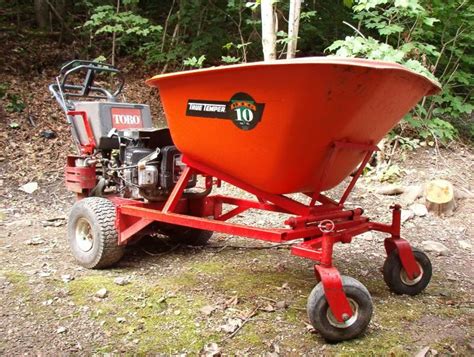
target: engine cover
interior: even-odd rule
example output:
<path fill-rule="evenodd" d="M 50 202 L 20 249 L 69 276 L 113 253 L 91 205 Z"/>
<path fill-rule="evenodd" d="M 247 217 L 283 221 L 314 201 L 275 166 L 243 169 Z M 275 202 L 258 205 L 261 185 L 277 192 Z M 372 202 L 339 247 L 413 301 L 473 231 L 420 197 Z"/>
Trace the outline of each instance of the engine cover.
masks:
<path fill-rule="evenodd" d="M 125 166 L 137 165 L 139 161 L 154 152 L 155 150 L 149 148 L 141 147 L 130 146 L 126 148 L 125 147 L 124 162 Z"/>
<path fill-rule="evenodd" d="M 178 180 L 184 165 L 181 161 L 182 155 L 175 145 L 163 147 L 161 151 L 162 157 L 161 165 L 160 170 L 160 185 L 165 189 L 172 189 Z M 197 179 L 194 174 L 190 179 L 188 183 L 187 188 L 191 188 L 195 186 Z"/>
<path fill-rule="evenodd" d="M 157 186 L 159 181 L 159 174 L 158 169 L 156 166 L 152 165 L 146 165 L 143 167 L 138 166 L 138 186 L 141 188 L 153 188 Z"/>
<path fill-rule="evenodd" d="M 152 128 L 152 122 L 149 105 L 123 103 L 92 101 L 87 101 L 83 102 L 74 102 L 74 111 L 82 111 L 86 113 L 98 149 L 114 149 L 118 148 L 118 142 L 116 138 L 110 138 L 106 135 L 114 128 L 120 130 L 147 128 Z M 77 133 L 79 142 L 83 145 L 88 143 L 86 130 L 83 122 L 80 116 L 75 116 L 72 121 Z"/>

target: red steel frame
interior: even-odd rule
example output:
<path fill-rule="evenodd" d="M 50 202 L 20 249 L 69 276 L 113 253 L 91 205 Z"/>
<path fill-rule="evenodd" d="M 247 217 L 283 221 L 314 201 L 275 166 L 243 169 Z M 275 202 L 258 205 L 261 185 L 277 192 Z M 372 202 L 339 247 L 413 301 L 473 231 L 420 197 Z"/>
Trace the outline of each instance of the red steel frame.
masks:
<path fill-rule="evenodd" d="M 290 241 L 303 238 L 303 242 L 295 243 L 291 250 L 292 254 L 314 260 L 316 278 L 322 282 L 327 301 L 336 319 L 341 322 L 350 318 L 353 314 L 343 289 L 341 277 L 332 262 L 333 245 L 337 243 L 350 243 L 355 236 L 368 231 L 379 231 L 390 235 L 385 241 L 385 248 L 388 255 L 394 249 L 398 250 L 402 265 L 410 279 L 416 278 L 421 272 L 408 242 L 400 237 L 400 219 L 401 209 L 399 205 L 392 206 L 392 221 L 391 225 L 373 222 L 363 215 L 363 210 L 359 208 L 348 210 L 343 207 L 345 202 L 374 151 L 378 150 L 377 146 L 345 142 L 334 142 L 326 156 L 325 173 L 329 170 L 339 150 L 349 149 L 365 152 L 365 156 L 339 201 L 334 201 L 317 190 L 305 194 L 310 197 L 310 204 L 304 204 L 283 195 L 269 194 L 185 156 L 183 160 L 187 165 L 167 200 L 160 203 L 148 203 L 115 197 L 110 198 L 117 208 L 116 225 L 119 237 L 119 244 L 125 244 L 152 222 L 160 222 L 242 236 L 266 241 L 277 242 Z M 220 186 L 221 180 L 255 195 L 256 201 L 225 196 L 221 195 L 190 197 L 183 196 L 189 179 L 194 173 L 205 177 L 206 191 L 210 191 L 214 185 Z M 284 222 L 290 228 L 261 228 L 226 222 L 231 218 L 250 209 L 255 209 L 293 215 Z M 223 204 L 236 206 L 223 214 Z M 325 174 L 319 179 L 320 188 L 324 182 Z"/>

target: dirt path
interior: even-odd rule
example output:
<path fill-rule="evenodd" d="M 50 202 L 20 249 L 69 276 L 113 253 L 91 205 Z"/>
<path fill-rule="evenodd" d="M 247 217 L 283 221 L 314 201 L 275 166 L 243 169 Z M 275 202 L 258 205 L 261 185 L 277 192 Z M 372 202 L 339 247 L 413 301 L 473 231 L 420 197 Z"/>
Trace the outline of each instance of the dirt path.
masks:
<path fill-rule="evenodd" d="M 126 256 L 115 269 L 95 271 L 80 268 L 68 252 L 64 219 L 73 200 L 63 189 L 61 181 L 44 179 L 35 193 L 28 195 L 0 180 L 0 291 L 2 303 L 0 307 L 0 351 L 1 355 L 75 353 L 81 355 L 105 352 L 191 354 L 219 349 L 225 354 L 310 355 L 412 355 L 426 347 L 443 355 L 472 355 L 474 346 L 472 304 L 474 213 L 473 199 L 460 200 L 457 211 L 450 217 L 415 217 L 404 224 L 403 233 L 416 247 L 426 240 L 435 240 L 445 245 L 450 251 L 442 255 L 430 253 L 434 272 L 433 280 L 424 293 L 416 297 L 396 296 L 386 289 L 380 270 L 385 260 L 382 235 L 366 234 L 349 245 L 337 246 L 336 263 L 342 273 L 357 278 L 369 289 L 374 301 L 374 316 L 367 332 L 362 338 L 335 345 L 326 344 L 308 325 L 305 309 L 306 299 L 315 283 L 311 262 L 290 255 L 287 248 L 259 249 L 234 248 L 230 246 L 263 246 L 260 242 L 216 234 L 206 249 L 178 246 L 167 240 L 150 239 L 128 248 Z M 473 154 L 467 150 L 443 151 L 441 157 L 431 149 L 421 149 L 399 164 L 404 170 L 402 184 L 416 184 L 435 177 L 448 178 L 457 185 L 472 190 L 474 185 Z M 388 208 L 398 197 L 376 195 L 372 188 L 378 184 L 369 178 L 362 179 L 349 201 L 366 208 L 366 214 L 373 219 L 386 221 L 391 217 Z M 275 218 L 254 213 L 239 219 L 249 224 L 275 224 Z M 94 294 L 103 287 L 108 295 L 101 299 Z"/>

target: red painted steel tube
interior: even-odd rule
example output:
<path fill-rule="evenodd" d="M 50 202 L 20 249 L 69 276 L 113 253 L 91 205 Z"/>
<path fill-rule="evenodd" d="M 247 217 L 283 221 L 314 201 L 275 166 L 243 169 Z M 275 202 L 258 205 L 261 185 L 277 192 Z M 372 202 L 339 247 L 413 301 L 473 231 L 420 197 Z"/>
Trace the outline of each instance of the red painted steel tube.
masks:
<path fill-rule="evenodd" d="M 235 208 L 215 218 L 217 220 L 222 221 L 226 221 L 245 211 L 249 209 L 249 208 L 241 206 L 239 206 Z"/>
<path fill-rule="evenodd" d="M 83 121 L 84 127 L 85 128 L 88 140 L 88 144 L 84 145 L 81 144 L 81 151 L 85 154 L 92 154 L 96 146 L 95 140 L 93 134 L 93 132 L 88 120 L 87 113 L 83 111 L 68 111 L 66 115 L 74 117 L 77 116 L 81 116 Z"/>
<path fill-rule="evenodd" d="M 284 209 L 291 213 L 298 215 L 305 215 L 309 213 L 310 208 L 296 201 L 282 195 L 266 193 L 246 183 L 233 178 L 228 175 L 211 168 L 203 164 L 197 162 L 188 157 L 183 155 L 182 161 L 188 165 L 200 171 L 212 176 L 217 177 L 235 186 L 255 195 Z"/>
<path fill-rule="evenodd" d="M 392 229 L 393 229 L 392 233 L 392 237 L 400 237 L 401 217 L 401 206 L 397 204 L 393 206 L 392 207 Z"/>
<path fill-rule="evenodd" d="M 361 208 L 357 208 L 349 211 L 338 211 L 334 212 L 330 210 L 327 213 L 316 215 L 300 217 L 292 217 L 286 220 L 284 224 L 290 225 L 292 228 L 297 226 L 320 221 L 325 219 L 329 219 L 333 220 L 341 218 L 347 218 L 352 217 L 356 215 L 360 215 L 364 212 Z"/>
<path fill-rule="evenodd" d="M 195 217 L 187 215 L 172 213 L 166 213 L 157 210 L 140 207 L 126 206 L 122 206 L 119 210 L 120 214 L 134 216 L 166 223 L 174 224 L 201 229 L 208 230 L 235 235 L 246 236 L 251 238 L 255 238 L 268 241 L 281 242 L 286 233 L 285 230 L 279 229 L 270 229 L 260 228 L 228 223 L 199 217 Z"/>
<path fill-rule="evenodd" d="M 351 181 L 347 187 L 339 201 L 339 205 L 344 205 L 345 202 L 352 190 L 363 171 L 363 170 L 367 164 L 371 157 L 374 151 L 373 149 L 368 151 L 367 152 L 362 162 L 356 172 Z"/>
<path fill-rule="evenodd" d="M 322 258 L 322 253 L 321 249 L 312 245 L 307 244 L 303 243 L 299 243 L 301 244 L 296 244 L 291 247 L 291 254 L 302 257 L 308 259 L 314 260 L 316 262 L 320 262 Z"/>
<path fill-rule="evenodd" d="M 249 208 L 259 209 L 269 211 L 283 213 L 290 213 L 284 209 L 273 204 L 269 204 L 259 200 L 258 202 L 237 198 L 224 196 L 220 195 L 210 197 L 214 200 L 227 204 L 239 206 L 243 206 Z"/>
<path fill-rule="evenodd" d="M 323 234 L 322 239 L 322 243 L 321 248 L 322 252 L 321 261 L 321 266 L 326 267 L 331 267 L 332 265 L 333 246 L 334 246 L 336 239 L 332 235 L 328 234 Z"/>
<path fill-rule="evenodd" d="M 153 220 L 145 219 L 141 219 L 129 226 L 124 230 L 120 232 L 119 237 L 119 245 L 123 244 L 135 234 L 139 232 L 145 228 L 147 226 L 153 222 Z M 117 209 L 120 211 L 121 209 L 122 208 Z"/>
<path fill-rule="evenodd" d="M 175 209 L 188 183 L 189 179 L 193 173 L 193 168 L 186 166 L 180 176 L 177 182 L 163 208 L 163 213 L 173 212 Z"/>
<path fill-rule="evenodd" d="M 122 206 L 118 208 L 118 216 L 132 216 L 161 222 L 174 224 L 201 229 L 208 230 L 235 235 L 275 242 L 279 242 L 315 236 L 320 230 L 316 227 L 312 228 L 294 229 L 272 229 L 253 227 L 237 224 L 224 222 L 200 217 L 196 217 L 183 214 L 169 213 L 165 213 L 158 210 L 135 206 Z"/>

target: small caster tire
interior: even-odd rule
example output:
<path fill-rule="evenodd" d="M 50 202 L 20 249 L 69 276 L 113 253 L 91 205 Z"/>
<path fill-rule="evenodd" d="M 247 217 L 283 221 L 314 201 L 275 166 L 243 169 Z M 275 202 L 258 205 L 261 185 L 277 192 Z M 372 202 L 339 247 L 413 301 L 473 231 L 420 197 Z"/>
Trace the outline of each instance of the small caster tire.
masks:
<path fill-rule="evenodd" d="M 67 231 L 69 244 L 74 257 L 81 266 L 91 269 L 96 269 L 110 267 L 121 259 L 124 253 L 124 247 L 118 245 L 118 234 L 115 227 L 116 211 L 114 204 L 107 199 L 98 197 L 88 197 L 76 202 L 73 206 L 69 215 Z"/>
<path fill-rule="evenodd" d="M 205 246 L 213 235 L 213 231 L 204 230 L 193 228 L 175 225 L 163 225 L 160 229 L 164 234 L 168 236 L 173 240 L 178 242 L 182 244 L 193 246 Z"/>
<path fill-rule="evenodd" d="M 366 329 L 370 322 L 373 311 L 373 306 L 372 299 L 369 292 L 364 285 L 357 280 L 347 276 L 341 276 L 344 291 L 348 299 L 354 315 L 344 322 L 337 321 L 330 309 L 329 305 L 326 299 L 322 282 L 318 283 L 312 291 L 308 298 L 307 305 L 307 311 L 309 319 L 312 325 L 322 336 L 328 342 L 334 343 L 355 338 L 361 335 Z"/>
<path fill-rule="evenodd" d="M 391 290 L 397 294 L 416 295 L 423 291 L 430 282 L 432 275 L 432 265 L 427 255 L 419 249 L 413 248 L 412 249 L 415 259 L 421 270 L 421 275 L 412 280 L 409 279 L 402 265 L 399 255 L 398 250 L 394 249 L 386 258 L 383 268 L 383 272 L 384 280 L 390 290 Z"/>

